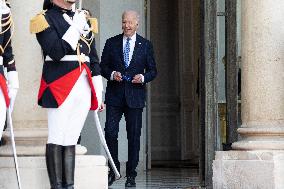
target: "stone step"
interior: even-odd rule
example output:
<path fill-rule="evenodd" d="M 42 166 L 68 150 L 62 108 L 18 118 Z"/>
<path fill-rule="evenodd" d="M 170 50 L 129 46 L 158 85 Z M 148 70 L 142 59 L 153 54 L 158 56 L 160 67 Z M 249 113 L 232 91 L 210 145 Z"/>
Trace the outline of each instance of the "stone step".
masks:
<path fill-rule="evenodd" d="M 45 154 L 45 145 L 20 145 L 16 144 L 16 149 L 18 157 L 19 156 L 44 156 Z M 13 150 L 11 145 L 5 145 L 0 147 L 0 157 L 3 156 L 13 156 Z M 80 145 L 76 145 L 76 154 L 79 155 L 83 155 L 87 153 L 87 151 L 86 147 Z"/>
<path fill-rule="evenodd" d="M 32 129 L 31 128 L 27 129 L 14 129 L 14 133 L 15 141 L 17 145 L 45 145 L 47 140 L 48 134 L 48 130 L 45 128 L 36 128 Z M 8 128 L 7 130 L 3 132 L 3 136 L 4 144 L 9 144 L 11 143 L 10 136 L 10 131 Z"/>
<path fill-rule="evenodd" d="M 76 158 L 75 183 L 75 188 L 82 189 L 88 189 L 92 188 L 101 189 L 107 189 L 108 187 L 107 179 L 108 169 L 106 160 L 104 156 L 94 155 L 77 155 Z M 22 189 L 50 189 L 49 181 L 47 173 L 45 161 L 45 157 L 41 156 L 35 156 L 33 157 L 18 157 L 19 166 L 22 186 Z M 18 189 L 17 185 L 16 174 L 14 165 L 14 161 L 12 157 L 0 157 L 0 189 Z"/>
<path fill-rule="evenodd" d="M 15 129 L 14 132 L 15 141 L 16 145 L 17 153 L 20 156 L 44 156 L 45 152 L 45 147 L 47 140 L 48 134 L 48 130 L 45 128 L 41 128 L 33 129 L 30 128 L 26 129 Z M 4 145 L 0 147 L 0 156 L 12 156 L 13 154 L 11 143 L 10 135 L 10 131 L 8 128 L 3 134 L 3 141 Z M 87 153 L 87 149 L 84 146 L 78 145 L 76 147 L 76 154 L 82 155 Z"/>

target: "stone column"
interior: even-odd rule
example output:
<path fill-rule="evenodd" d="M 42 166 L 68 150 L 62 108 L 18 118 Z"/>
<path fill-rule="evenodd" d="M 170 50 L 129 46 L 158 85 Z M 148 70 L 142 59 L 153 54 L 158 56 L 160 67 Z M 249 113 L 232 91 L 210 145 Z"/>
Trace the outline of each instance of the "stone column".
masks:
<path fill-rule="evenodd" d="M 265 188 L 269 189 L 274 188 L 284 188 L 284 181 L 283 177 L 284 173 L 284 11 L 284 0 L 242 0 L 242 7 L 241 11 L 242 17 L 242 115 L 242 126 L 237 130 L 241 137 L 239 141 L 232 144 L 234 151 L 224 152 L 217 152 L 213 166 L 214 173 L 213 178 L 214 188 Z"/>
<path fill-rule="evenodd" d="M 246 150 L 254 150 L 258 149 L 265 150 L 269 149 L 278 150 L 284 150 L 284 62 L 284 0 L 246 0 L 242 2 L 242 80 L 242 127 L 237 131 L 243 139 L 233 144 L 233 149 Z"/>
<path fill-rule="evenodd" d="M 40 47 L 37 42 L 35 35 L 30 34 L 29 29 L 29 25 L 30 19 L 42 10 L 42 5 L 43 1 L 33 0 L 24 1 L 22 0 L 13 0 L 11 3 L 14 22 L 15 26 L 14 35 L 12 39 L 17 69 L 19 74 L 20 85 L 13 114 L 13 121 L 19 166 L 23 189 L 46 189 L 50 188 L 45 162 L 45 146 L 47 139 L 47 115 L 45 109 L 40 108 L 37 104 L 37 95 L 40 82 L 43 61 Z M 95 188 L 107 188 L 107 173 L 108 169 L 106 165 L 106 159 L 102 156 L 85 156 L 86 148 L 78 145 L 76 149 L 77 154 L 76 159 L 75 188 L 88 188 L 91 186 Z M 16 183 L 15 171 L 10 140 L 9 130 L 3 133 L 5 145 L 0 147 L 0 188 L 5 188 L 14 189 L 18 188 Z"/>

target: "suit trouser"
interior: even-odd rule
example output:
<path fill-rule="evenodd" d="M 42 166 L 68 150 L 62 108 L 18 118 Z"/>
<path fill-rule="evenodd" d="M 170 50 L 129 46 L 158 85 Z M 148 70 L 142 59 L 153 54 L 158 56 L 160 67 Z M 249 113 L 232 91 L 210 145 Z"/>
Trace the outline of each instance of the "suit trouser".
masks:
<path fill-rule="evenodd" d="M 126 106 L 122 107 L 119 107 L 108 105 L 107 104 L 106 113 L 105 136 L 107 144 L 109 148 L 111 154 L 119 171 L 120 169 L 120 164 L 118 158 L 118 141 L 119 123 L 121 119 L 123 114 L 124 114 L 126 122 L 126 127 L 128 143 L 128 161 L 126 164 L 126 176 L 132 176 L 136 177 L 137 175 L 136 168 L 139 161 L 140 141 L 142 122 L 142 114 L 143 108 L 130 108 Z"/>

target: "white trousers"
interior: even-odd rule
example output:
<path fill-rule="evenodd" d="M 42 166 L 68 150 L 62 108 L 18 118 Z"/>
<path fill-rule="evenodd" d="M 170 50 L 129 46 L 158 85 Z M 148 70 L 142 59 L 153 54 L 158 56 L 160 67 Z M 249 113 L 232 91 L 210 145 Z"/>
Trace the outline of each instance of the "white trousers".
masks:
<path fill-rule="evenodd" d="M 2 91 L 0 87 L 0 142 L 1 140 L 1 139 L 5 123 L 6 117 L 6 111 L 7 111 L 5 99 Z"/>
<path fill-rule="evenodd" d="M 60 107 L 56 108 L 47 108 L 48 118 L 48 143 L 66 146 L 72 145 L 76 145 L 85 121 L 91 106 L 91 91 L 87 76 L 85 69 L 81 74 L 79 78 L 73 87 L 70 93 L 66 99 Z"/>

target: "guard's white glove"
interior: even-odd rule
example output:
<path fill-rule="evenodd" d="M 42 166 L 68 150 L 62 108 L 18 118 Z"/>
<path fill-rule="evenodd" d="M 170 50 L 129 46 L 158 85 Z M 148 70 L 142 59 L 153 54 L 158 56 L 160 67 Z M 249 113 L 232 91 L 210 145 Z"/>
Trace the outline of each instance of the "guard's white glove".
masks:
<path fill-rule="evenodd" d="M 95 89 L 98 103 L 98 109 L 96 110 L 102 111 L 104 109 L 104 105 L 102 101 L 103 87 L 102 77 L 99 75 L 97 76 L 93 76 L 92 79 L 93 84 Z"/>
<path fill-rule="evenodd" d="M 65 33 L 62 38 L 64 40 L 68 43 L 69 43 L 73 50 L 76 50 L 77 45 L 80 38 L 80 35 L 84 35 L 88 34 L 90 30 L 87 20 L 85 12 L 83 11 L 80 12 L 76 11 L 74 16 L 73 17 L 73 21 L 67 14 L 63 14 L 64 19 L 70 24 L 70 26 L 68 30 Z"/>
<path fill-rule="evenodd" d="M 10 109 L 12 113 L 13 110 L 15 101 L 17 93 L 19 86 L 18 72 L 16 71 L 11 71 L 7 73 L 8 81 L 8 93 L 10 100 Z"/>
<path fill-rule="evenodd" d="M 73 17 L 73 24 L 77 29 L 80 33 L 81 34 L 86 34 L 84 33 L 89 32 L 89 27 L 86 26 L 88 26 L 87 21 L 86 13 L 83 11 L 79 11 L 81 12 L 76 11 L 74 16 Z"/>
<path fill-rule="evenodd" d="M 7 5 L 5 1 L 6 0 L 1 0 L 0 3 L 1 13 L 4 14 L 8 14 L 10 11 L 10 9 Z"/>
<path fill-rule="evenodd" d="M 6 0 L 0 0 L 0 7 L 1 13 L 0 14 L 4 14 L 2 15 L 6 14 L 9 14 L 10 13 L 10 9 L 7 5 L 5 1 Z M 2 32 L 2 27 L 0 27 L 0 32 Z"/>

